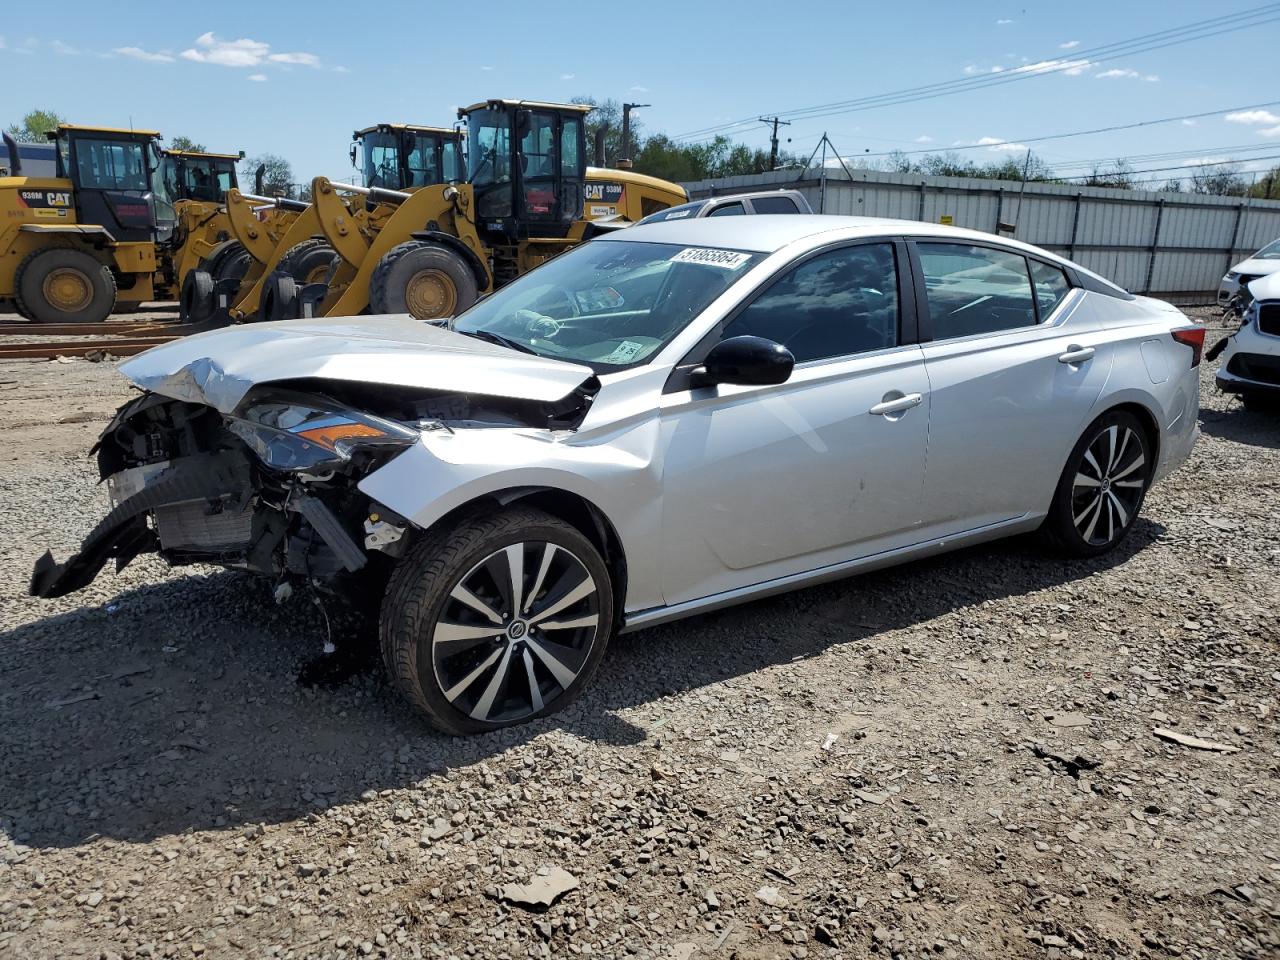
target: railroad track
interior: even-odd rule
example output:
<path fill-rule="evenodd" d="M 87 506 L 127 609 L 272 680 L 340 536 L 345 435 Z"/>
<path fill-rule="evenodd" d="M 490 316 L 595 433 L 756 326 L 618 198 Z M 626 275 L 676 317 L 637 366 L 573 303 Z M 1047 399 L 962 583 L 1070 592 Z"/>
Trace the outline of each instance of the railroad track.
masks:
<path fill-rule="evenodd" d="M 212 328 L 217 325 L 184 324 L 174 320 L 150 320 L 95 323 L 64 323 L 0 322 L 0 359 L 54 359 L 58 357 L 88 357 L 97 354 L 118 357 L 132 356 L 152 347 Z M 63 337 L 84 337 L 76 340 L 58 339 Z M 19 337 L 27 342 L 12 342 Z"/>

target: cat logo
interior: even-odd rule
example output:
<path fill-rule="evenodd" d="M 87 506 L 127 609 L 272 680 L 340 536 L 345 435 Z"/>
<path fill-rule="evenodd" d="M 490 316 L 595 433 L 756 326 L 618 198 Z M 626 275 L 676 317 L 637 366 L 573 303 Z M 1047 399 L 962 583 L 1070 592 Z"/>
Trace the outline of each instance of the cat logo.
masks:
<path fill-rule="evenodd" d="M 70 207 L 70 192 L 47 192 L 45 195 L 46 205 L 53 207 Z"/>

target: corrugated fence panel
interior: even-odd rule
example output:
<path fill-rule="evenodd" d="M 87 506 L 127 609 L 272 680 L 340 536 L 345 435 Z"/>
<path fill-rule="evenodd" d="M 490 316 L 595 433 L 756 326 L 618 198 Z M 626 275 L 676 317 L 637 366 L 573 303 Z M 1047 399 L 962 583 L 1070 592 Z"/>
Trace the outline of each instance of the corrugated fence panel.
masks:
<path fill-rule="evenodd" d="M 781 187 L 800 189 L 816 211 L 825 204 L 825 213 L 940 222 L 949 217 L 954 225 L 994 233 L 1000 223 L 1015 225 L 1014 237 L 1065 256 L 1131 290 L 1212 301 L 1224 270 L 1251 252 L 1280 237 L 1280 201 L 1272 201 L 1080 187 L 1040 183 L 1019 183 L 851 170 L 852 179 L 838 166 L 828 168 L 824 192 L 820 170 L 783 171 L 685 184 L 692 198 Z"/>

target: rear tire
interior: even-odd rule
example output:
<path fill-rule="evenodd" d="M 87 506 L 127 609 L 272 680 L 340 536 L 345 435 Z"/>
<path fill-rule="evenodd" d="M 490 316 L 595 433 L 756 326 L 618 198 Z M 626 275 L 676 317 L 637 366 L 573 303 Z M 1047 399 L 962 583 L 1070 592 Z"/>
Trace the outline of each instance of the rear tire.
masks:
<path fill-rule="evenodd" d="M 385 254 L 374 269 L 369 285 L 370 312 L 376 314 L 407 313 L 421 320 L 448 319 L 468 309 L 478 299 L 478 286 L 474 272 L 461 256 L 441 244 L 414 240 L 397 245 Z"/>
<path fill-rule="evenodd" d="M 522 723 L 563 710 L 583 691 L 602 659 L 613 627 L 613 593 L 608 570 L 596 547 L 574 527 L 539 510 L 519 508 L 462 522 L 452 529 L 417 543 L 398 563 L 388 585 L 379 626 L 381 650 L 390 679 L 402 696 L 441 731 L 452 734 L 474 734 Z"/>
<path fill-rule="evenodd" d="M 1050 511 L 1042 529 L 1050 541 L 1063 552 L 1080 557 L 1098 556 L 1115 548 L 1127 536 L 1136 520 L 1149 486 L 1153 464 L 1150 446 L 1144 427 L 1134 415 L 1122 410 L 1113 410 L 1101 416 L 1086 429 L 1069 456 L 1056 489 Z"/>
<path fill-rule="evenodd" d="M 277 269 L 291 276 L 299 286 L 325 281 L 337 251 L 324 240 L 312 238 L 298 243 L 288 250 L 280 260 Z"/>
<path fill-rule="evenodd" d="M 116 284 L 109 268 L 84 251 L 68 248 L 57 248 L 33 252 L 26 257 L 18 269 L 16 277 L 16 297 L 19 312 L 37 323 L 67 322 L 96 323 L 106 320 L 114 309 L 116 301 Z"/>
<path fill-rule="evenodd" d="M 231 241 L 226 249 L 222 251 L 215 264 L 210 265 L 209 272 L 214 282 L 230 279 L 241 280 L 247 273 L 253 262 L 252 255 L 237 241 Z"/>

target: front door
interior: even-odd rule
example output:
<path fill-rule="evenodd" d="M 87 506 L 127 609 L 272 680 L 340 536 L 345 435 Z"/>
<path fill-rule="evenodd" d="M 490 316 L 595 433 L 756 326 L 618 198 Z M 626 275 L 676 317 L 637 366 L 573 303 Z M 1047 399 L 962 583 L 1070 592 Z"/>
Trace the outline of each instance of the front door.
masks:
<path fill-rule="evenodd" d="M 663 586 L 665 603 L 674 604 L 756 584 L 912 542 L 923 486 L 930 403 L 922 352 L 918 346 L 903 343 L 895 244 L 875 241 L 823 251 L 790 268 L 728 322 L 719 338 L 753 334 L 784 344 L 798 361 L 789 382 L 768 387 L 722 386 L 667 393 L 663 405 Z"/>

